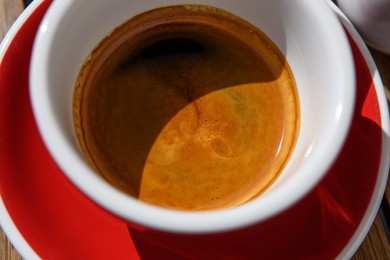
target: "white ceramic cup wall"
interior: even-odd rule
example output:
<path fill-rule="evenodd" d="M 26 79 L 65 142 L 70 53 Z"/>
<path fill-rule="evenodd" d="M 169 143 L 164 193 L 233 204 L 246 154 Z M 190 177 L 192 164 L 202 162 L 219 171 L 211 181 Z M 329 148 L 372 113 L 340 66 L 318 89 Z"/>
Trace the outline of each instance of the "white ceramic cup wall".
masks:
<path fill-rule="evenodd" d="M 339 152 L 347 135 L 353 112 L 355 96 L 354 69 L 352 56 L 346 36 L 339 22 L 324 1 L 300 0 L 197 0 L 193 1 L 179 0 L 146 1 L 130 0 L 62 0 L 53 2 L 42 23 L 38 32 L 32 56 L 30 91 L 34 114 L 41 134 L 48 149 L 66 176 L 84 193 L 99 205 L 127 221 L 134 224 L 168 232 L 191 233 L 205 233 L 227 231 L 260 222 L 281 212 L 295 203 L 312 189 L 321 180 Z M 267 34 L 277 45 L 286 57 L 294 73 L 298 88 L 301 108 L 301 128 L 297 144 L 291 159 L 279 178 L 264 195 L 250 202 L 232 209 L 192 213 L 165 209 L 143 203 L 122 193 L 107 183 L 92 170 L 82 155 L 74 131 L 72 116 L 72 97 L 74 84 L 79 70 L 85 59 L 98 42 L 115 27 L 137 14 L 161 6 L 188 3 L 206 4 L 224 9 L 241 17 L 255 25 Z"/>

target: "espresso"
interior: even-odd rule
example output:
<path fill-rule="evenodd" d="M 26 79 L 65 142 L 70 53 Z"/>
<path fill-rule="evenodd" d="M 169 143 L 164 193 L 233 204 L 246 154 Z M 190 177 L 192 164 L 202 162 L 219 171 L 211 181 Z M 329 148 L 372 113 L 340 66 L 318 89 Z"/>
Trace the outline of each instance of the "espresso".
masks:
<path fill-rule="evenodd" d="M 225 11 L 207 6 L 184 5 L 159 8 L 139 15 L 122 24 L 101 41 L 86 60 L 79 74 L 74 93 L 73 107 L 75 128 L 82 150 L 92 166 L 105 180 L 125 193 L 148 203 L 167 208 L 183 210 L 210 210 L 237 206 L 261 194 L 275 181 L 291 155 L 299 132 L 299 100 L 293 75 L 283 55 L 267 36 L 251 24 Z"/>

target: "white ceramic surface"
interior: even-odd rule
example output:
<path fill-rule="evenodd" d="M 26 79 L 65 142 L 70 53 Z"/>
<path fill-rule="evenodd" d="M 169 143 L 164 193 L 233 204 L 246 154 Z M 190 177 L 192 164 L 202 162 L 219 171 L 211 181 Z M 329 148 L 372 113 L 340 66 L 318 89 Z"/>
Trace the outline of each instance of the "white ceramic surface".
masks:
<path fill-rule="evenodd" d="M 345 14 L 358 30 L 365 42 L 374 48 L 385 53 L 390 54 L 390 0 L 337 0 L 339 7 Z"/>
<path fill-rule="evenodd" d="M 378 70 L 368 48 L 358 32 L 353 25 L 338 7 L 329 0 L 328 3 L 332 9 L 338 16 L 341 22 L 346 28 L 351 36 L 354 40 L 365 59 L 368 67 L 372 76 L 376 91 L 381 113 L 382 135 L 382 148 L 381 159 L 379 167 L 379 175 L 378 175 L 373 195 L 371 200 L 360 224 L 352 237 L 345 247 L 339 255 L 338 259 L 351 259 L 353 255 L 362 243 L 370 229 L 377 215 L 386 188 L 390 161 L 390 129 L 388 103 L 386 97 L 385 90 Z"/>
<path fill-rule="evenodd" d="M 114 0 L 110 1 L 100 0 L 89 1 L 64 0 L 54 1 L 40 26 L 33 51 L 31 70 L 30 91 L 34 114 L 41 134 L 50 152 L 67 177 L 88 196 L 103 207 L 132 223 L 170 232 L 190 233 L 219 232 L 246 226 L 268 218 L 292 205 L 314 187 L 321 179 L 338 154 L 348 131 L 351 121 L 355 97 L 354 67 L 351 51 L 345 34 L 335 15 L 324 1 L 298 0 L 261 0 L 229 1 L 207 0 L 188 1 L 182 0 L 147 1 Z M 73 87 L 78 72 L 83 62 L 95 45 L 115 27 L 136 14 L 158 6 L 184 3 L 194 3 L 212 5 L 229 11 L 242 17 L 260 28 L 274 41 L 285 55 L 291 66 L 297 82 L 301 107 L 301 127 L 299 139 L 293 155 L 278 181 L 260 198 L 233 209 L 195 213 L 167 210 L 146 204 L 125 195 L 112 187 L 95 174 L 81 154 L 73 130 L 73 123 L 71 111 Z"/>

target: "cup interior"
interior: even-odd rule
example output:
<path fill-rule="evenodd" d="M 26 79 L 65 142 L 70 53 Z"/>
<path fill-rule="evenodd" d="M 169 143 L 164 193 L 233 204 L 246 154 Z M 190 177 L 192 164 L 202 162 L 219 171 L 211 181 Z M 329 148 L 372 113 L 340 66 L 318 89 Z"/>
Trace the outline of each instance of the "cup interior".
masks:
<path fill-rule="evenodd" d="M 79 70 L 91 51 L 110 31 L 130 18 L 145 11 L 167 5 L 185 4 L 189 1 L 179 0 L 149 1 L 106 0 L 84 1 L 72 0 L 68 1 L 54 1 L 40 27 L 34 47 L 31 69 L 31 96 L 34 113 L 42 136 L 50 152 L 67 177 L 79 188 L 100 205 L 130 222 L 157 229 L 175 232 L 211 232 L 222 231 L 240 227 L 263 220 L 274 215 L 296 202 L 315 186 L 326 173 L 341 148 L 348 131 L 352 116 L 354 103 L 354 70 L 351 52 L 343 29 L 324 1 L 296 1 L 252 0 L 238 1 L 198 0 L 192 3 L 214 6 L 228 11 L 246 20 L 259 28 L 275 43 L 284 55 L 292 70 L 297 84 L 300 102 L 301 122 L 299 137 L 291 158 L 277 181 L 260 197 L 241 206 L 232 209 L 197 213 L 181 212 L 163 209 L 140 202 L 116 190 L 100 178 L 86 162 L 78 144 L 73 125 L 72 110 L 73 89 Z"/>

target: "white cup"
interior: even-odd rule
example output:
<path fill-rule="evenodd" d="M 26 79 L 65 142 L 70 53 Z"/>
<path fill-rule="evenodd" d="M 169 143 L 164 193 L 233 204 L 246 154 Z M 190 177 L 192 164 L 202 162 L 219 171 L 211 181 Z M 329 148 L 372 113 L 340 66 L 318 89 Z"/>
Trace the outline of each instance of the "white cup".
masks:
<path fill-rule="evenodd" d="M 385 53 L 390 54 L 390 0 L 338 0 L 337 2 L 340 8 L 352 22 L 368 45 L 376 49 Z"/>
<path fill-rule="evenodd" d="M 313 189 L 324 176 L 336 158 L 346 138 L 352 118 L 355 96 L 355 80 L 353 60 L 349 44 L 340 23 L 324 1 L 300 0 L 246 0 L 242 1 L 230 0 L 198 0 L 194 1 L 178 0 L 147 1 L 125 0 L 95 0 L 91 1 L 63 0 L 54 1 L 44 18 L 37 35 L 32 55 L 30 91 L 34 114 L 41 134 L 49 151 L 64 173 L 78 188 L 96 203 L 131 224 L 168 232 L 185 233 L 209 233 L 231 230 L 261 222 L 281 212 L 291 206 Z M 110 185 L 95 173 L 84 158 L 75 135 L 72 116 L 72 98 L 76 77 L 85 59 L 98 42 L 113 29 L 130 18 L 144 11 L 167 5 L 187 4 L 185 3 L 209 5 L 224 9 L 243 18 L 259 28 L 273 40 L 285 56 L 292 69 L 298 88 L 301 113 L 301 129 L 295 149 L 288 163 L 278 179 L 262 196 L 235 208 L 222 210 L 195 212 L 189 212 L 170 210 L 147 204 L 124 194 Z"/>

